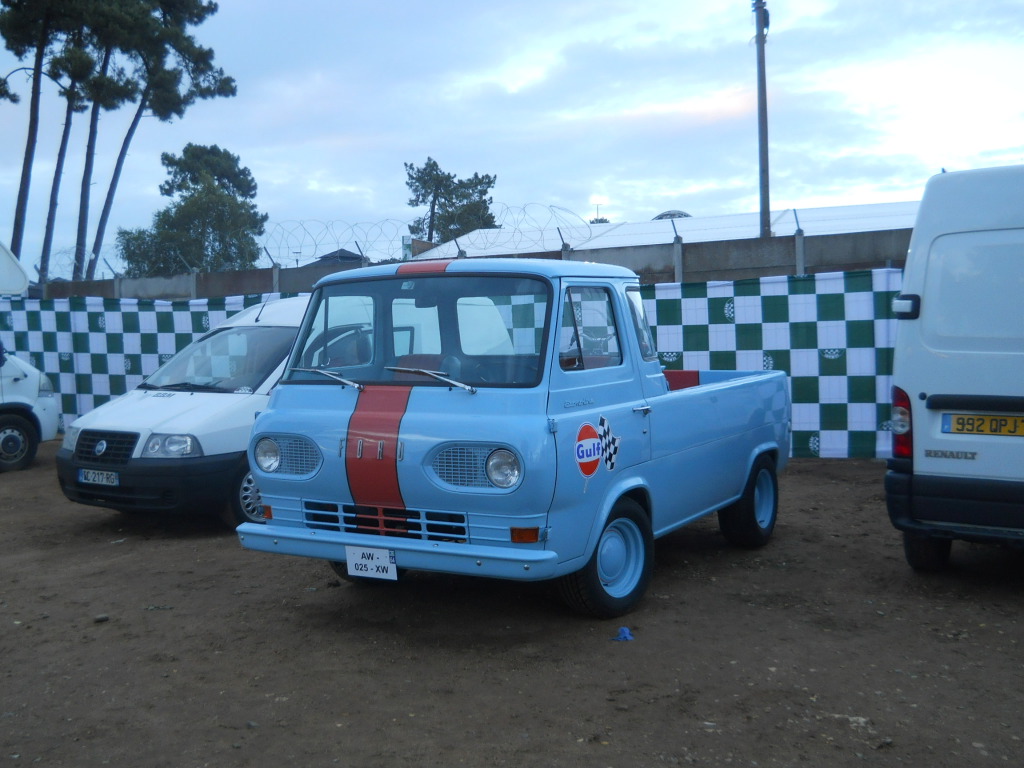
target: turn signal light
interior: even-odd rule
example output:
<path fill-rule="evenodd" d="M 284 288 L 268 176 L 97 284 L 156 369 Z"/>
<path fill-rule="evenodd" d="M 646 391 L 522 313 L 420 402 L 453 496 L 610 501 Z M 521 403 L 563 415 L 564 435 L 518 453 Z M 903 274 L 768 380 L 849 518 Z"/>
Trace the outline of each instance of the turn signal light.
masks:
<path fill-rule="evenodd" d="M 262 505 L 263 517 L 268 520 L 272 519 L 272 508 L 268 505 Z"/>
<path fill-rule="evenodd" d="M 539 541 L 539 527 L 534 527 L 528 528 L 510 527 L 511 543 L 535 543 Z"/>

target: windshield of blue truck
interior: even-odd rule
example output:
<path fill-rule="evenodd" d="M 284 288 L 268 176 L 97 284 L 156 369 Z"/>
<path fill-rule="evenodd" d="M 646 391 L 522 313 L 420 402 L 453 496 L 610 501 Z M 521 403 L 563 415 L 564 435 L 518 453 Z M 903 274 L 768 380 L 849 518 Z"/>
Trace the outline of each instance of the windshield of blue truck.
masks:
<path fill-rule="evenodd" d="M 550 287 L 544 281 L 530 277 L 485 275 L 465 276 L 411 275 L 383 279 L 340 282 L 323 286 L 312 295 L 309 311 L 286 370 L 284 381 L 329 385 L 341 378 L 363 384 L 399 384 L 421 386 L 450 386 L 445 378 L 475 387 L 535 386 L 540 380 L 551 305 Z"/>

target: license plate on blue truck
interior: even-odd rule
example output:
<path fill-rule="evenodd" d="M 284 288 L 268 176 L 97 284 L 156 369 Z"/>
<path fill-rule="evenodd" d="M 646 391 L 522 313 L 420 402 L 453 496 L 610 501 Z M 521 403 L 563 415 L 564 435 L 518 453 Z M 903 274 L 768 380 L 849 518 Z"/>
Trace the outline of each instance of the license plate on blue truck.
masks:
<path fill-rule="evenodd" d="M 347 573 L 352 576 L 366 578 L 393 580 L 397 580 L 397 570 L 394 550 L 349 546 L 345 546 L 346 553 Z"/>

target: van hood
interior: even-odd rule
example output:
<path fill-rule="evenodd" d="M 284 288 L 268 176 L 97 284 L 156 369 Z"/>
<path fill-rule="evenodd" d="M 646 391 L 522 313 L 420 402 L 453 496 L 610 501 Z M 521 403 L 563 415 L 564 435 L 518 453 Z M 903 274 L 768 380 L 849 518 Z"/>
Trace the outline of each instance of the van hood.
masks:
<path fill-rule="evenodd" d="M 193 433 L 211 430 L 223 426 L 226 421 L 235 422 L 241 417 L 251 425 L 257 411 L 266 405 L 267 395 L 232 393 L 187 392 L 135 389 L 91 411 L 75 420 L 75 428 L 139 432 L 145 434 L 154 432 Z"/>

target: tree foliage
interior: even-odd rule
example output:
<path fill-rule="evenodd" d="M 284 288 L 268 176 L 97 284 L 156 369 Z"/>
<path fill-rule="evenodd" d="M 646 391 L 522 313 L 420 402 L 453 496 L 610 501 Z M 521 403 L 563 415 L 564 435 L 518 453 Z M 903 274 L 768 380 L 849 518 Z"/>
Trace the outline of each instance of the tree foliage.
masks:
<path fill-rule="evenodd" d="M 235 95 L 235 82 L 213 63 L 213 51 L 198 44 L 189 30 L 217 12 L 217 3 L 207 0 L 0 0 L 0 32 L 6 45 L 19 59 L 32 57 L 32 97 L 28 111 L 28 134 L 12 235 L 12 250 L 20 256 L 39 118 L 39 88 L 45 76 L 58 84 L 60 96 L 67 100 L 65 126 L 56 163 L 40 267 L 41 279 L 45 281 L 59 188 L 74 113 L 89 110 L 89 124 L 84 155 L 76 237 L 74 279 L 93 275 L 120 175 L 131 142 L 143 115 L 150 114 L 165 122 L 180 116 L 198 99 Z M 92 246 L 92 256 L 86 267 L 87 226 L 101 113 L 134 103 L 136 112 L 124 136 L 110 180 Z M 0 81 L 0 99 L 19 101 L 7 79 Z"/>
<path fill-rule="evenodd" d="M 257 187 L 249 169 L 241 166 L 239 157 L 220 147 L 187 144 L 180 156 L 164 153 L 161 158 L 170 178 L 159 187 L 162 194 L 176 199 L 155 215 L 150 229 L 117 230 L 117 247 L 128 277 L 168 276 L 193 271 L 209 272 L 252 269 L 261 253 L 256 237 L 263 234 L 268 215 L 259 213 L 254 203 Z"/>
<path fill-rule="evenodd" d="M 476 173 L 468 179 L 459 179 L 453 174 L 442 171 L 437 162 L 428 156 L 424 165 L 417 167 L 410 163 L 404 164 L 407 175 L 407 185 L 412 194 L 408 204 L 413 207 L 429 205 L 429 212 L 414 220 L 409 228 L 412 235 L 431 242 L 446 242 L 476 229 L 496 227 L 496 222 L 490 208 L 493 201 L 488 195 L 496 182 L 496 176 Z"/>

